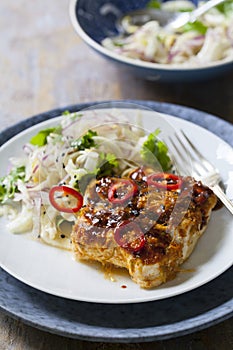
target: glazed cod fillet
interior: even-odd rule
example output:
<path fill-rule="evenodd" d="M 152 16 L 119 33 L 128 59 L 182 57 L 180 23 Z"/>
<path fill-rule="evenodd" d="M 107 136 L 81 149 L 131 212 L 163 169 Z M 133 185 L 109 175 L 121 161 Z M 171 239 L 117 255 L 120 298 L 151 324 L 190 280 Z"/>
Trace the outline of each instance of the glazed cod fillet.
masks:
<path fill-rule="evenodd" d="M 98 261 L 105 265 L 109 264 L 127 269 L 132 280 L 144 288 L 151 288 L 159 285 L 175 277 L 178 268 L 191 254 L 199 238 L 206 229 L 211 213 L 217 202 L 217 198 L 210 189 L 190 177 L 179 178 L 181 182 L 178 188 L 164 188 L 155 186 L 148 181 L 148 177 L 140 167 L 130 174 L 128 189 L 124 179 L 106 177 L 91 183 L 88 187 L 86 193 L 86 204 L 82 209 L 72 232 L 72 244 L 75 255 L 78 260 L 91 260 Z M 123 188 L 122 194 L 117 186 L 123 180 Z M 128 199 L 125 194 L 129 189 L 132 192 Z M 118 200 L 118 195 L 125 200 Z M 109 198 L 109 193 L 114 195 Z"/>

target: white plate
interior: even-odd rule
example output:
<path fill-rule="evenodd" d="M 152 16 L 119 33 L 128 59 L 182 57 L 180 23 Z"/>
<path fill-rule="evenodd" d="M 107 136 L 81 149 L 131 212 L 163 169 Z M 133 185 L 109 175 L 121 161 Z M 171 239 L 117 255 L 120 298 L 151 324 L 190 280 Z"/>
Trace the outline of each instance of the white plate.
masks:
<path fill-rule="evenodd" d="M 232 247 L 233 243 L 233 216 L 224 208 L 223 208 L 213 213 L 208 228 L 199 241 L 195 250 L 189 259 L 182 267 L 187 272 L 180 272 L 175 279 L 157 288 L 150 290 L 142 290 L 138 285 L 131 281 L 127 274 L 115 274 L 115 283 L 107 278 L 99 265 L 82 263 L 74 261 L 70 252 L 61 250 L 36 242 L 26 234 L 11 234 L 6 228 L 6 222 L 5 218 L 0 218 L 0 264 L 3 269 L 21 281 L 35 288 L 57 296 L 83 301 L 103 303 L 130 303 L 150 301 L 166 298 L 186 292 L 205 284 L 221 274 L 231 266 L 233 261 Z M 229 197 L 233 199 L 233 149 L 214 134 L 194 124 L 178 118 L 149 111 L 143 111 L 143 126 L 152 131 L 158 127 L 169 130 L 170 126 L 176 128 L 182 128 L 199 148 L 203 151 L 203 154 L 219 168 Z M 36 133 L 43 128 L 56 125 L 60 118 L 56 118 L 36 125 L 26 130 L 13 138 L 0 148 L 1 163 L 0 176 L 4 175 L 8 166 L 8 160 L 12 155 L 16 156 L 22 154 L 22 146 Z M 133 118 L 138 112 L 134 110 L 125 110 L 124 112 L 129 118 Z M 122 284 L 128 287 L 122 289 Z"/>

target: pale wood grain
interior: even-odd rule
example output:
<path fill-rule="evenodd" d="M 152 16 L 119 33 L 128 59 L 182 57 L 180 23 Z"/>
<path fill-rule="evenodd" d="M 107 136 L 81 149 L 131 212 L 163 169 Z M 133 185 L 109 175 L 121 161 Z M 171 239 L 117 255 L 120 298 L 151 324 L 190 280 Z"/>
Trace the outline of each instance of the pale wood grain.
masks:
<path fill-rule="evenodd" d="M 45 0 L 31 3 L 25 0 L 14 1 L 2 0 L 0 6 L 0 30 L 1 34 L 0 43 L 0 71 L 1 75 L 0 84 L 0 101 L 1 129 L 27 117 L 53 108 L 81 102 L 120 99 L 135 99 L 164 101 L 198 108 L 220 116 L 225 119 L 233 122 L 233 91 L 232 87 L 233 73 L 225 77 L 211 82 L 183 84 L 163 84 L 145 81 L 133 76 L 128 72 L 99 56 L 85 44 L 81 40 L 76 34 L 71 25 L 68 14 L 68 0 L 61 0 L 49 2 Z"/>

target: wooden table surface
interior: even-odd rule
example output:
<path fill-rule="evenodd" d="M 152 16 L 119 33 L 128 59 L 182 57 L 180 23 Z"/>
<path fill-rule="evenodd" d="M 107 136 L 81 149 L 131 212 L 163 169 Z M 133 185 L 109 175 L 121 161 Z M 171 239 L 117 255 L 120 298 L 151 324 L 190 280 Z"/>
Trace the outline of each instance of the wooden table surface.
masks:
<path fill-rule="evenodd" d="M 233 72 L 224 77 L 209 82 L 181 84 L 163 84 L 145 81 L 132 76 L 128 73 L 99 56 L 84 44 L 74 31 L 70 23 L 68 12 L 68 0 L 37 1 L 19 0 L 1 0 L 0 5 L 0 115 L 1 120 L 0 131 L 26 118 L 47 110 L 72 104 L 92 101 L 132 99 L 147 100 L 169 102 L 193 107 L 216 115 L 233 123 Z M 123 345 L 115 344 L 94 343 L 70 339 L 40 331 L 15 320 L 1 312 L 0 317 L 0 350 L 63 349 L 120 349 Z M 171 349 L 175 350 L 190 349 L 196 350 L 233 349 L 233 343 L 232 318 L 205 330 L 175 339 L 141 344 L 124 344 L 123 349 Z"/>

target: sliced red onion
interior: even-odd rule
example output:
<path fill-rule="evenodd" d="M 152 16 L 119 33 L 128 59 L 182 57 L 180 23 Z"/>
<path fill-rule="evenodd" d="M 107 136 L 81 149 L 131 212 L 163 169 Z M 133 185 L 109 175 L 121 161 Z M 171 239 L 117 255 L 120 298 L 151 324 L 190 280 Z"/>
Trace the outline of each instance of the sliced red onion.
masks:
<path fill-rule="evenodd" d="M 31 145 L 25 144 L 23 147 L 23 151 L 28 155 L 33 151 L 32 147 L 29 146 Z"/>
<path fill-rule="evenodd" d="M 205 38 L 205 36 L 203 35 L 200 35 L 196 36 L 192 39 L 195 40 L 204 40 Z"/>
<path fill-rule="evenodd" d="M 49 155 L 48 154 L 46 155 L 42 158 L 42 161 L 45 161 L 48 157 Z"/>
<path fill-rule="evenodd" d="M 77 123 L 78 121 L 79 123 L 79 119 L 74 119 L 71 123 L 64 127 L 63 127 L 62 131 L 62 135 L 65 135 L 64 132 L 73 125 Z"/>
<path fill-rule="evenodd" d="M 32 173 L 35 174 L 35 173 L 38 169 L 39 168 L 39 164 L 38 164 L 33 168 Z"/>
<path fill-rule="evenodd" d="M 182 52 L 179 50 L 174 51 L 170 50 L 168 54 L 168 62 L 171 63 L 174 57 L 178 55 L 178 54 Z"/>
<path fill-rule="evenodd" d="M 26 183 L 26 187 L 27 189 L 31 189 L 35 187 L 37 185 L 30 183 Z"/>
<path fill-rule="evenodd" d="M 195 47 L 202 46 L 204 42 L 204 37 L 200 39 L 195 38 L 191 39 L 185 43 L 187 44 L 187 45 L 191 47 Z"/>

